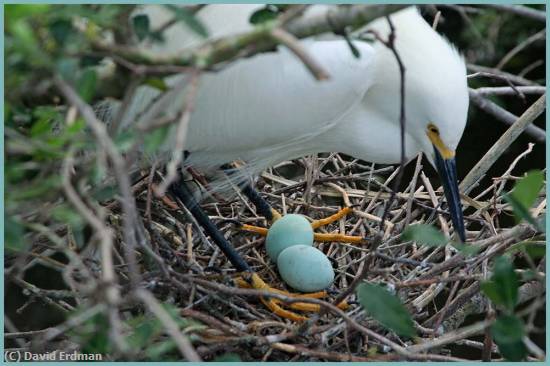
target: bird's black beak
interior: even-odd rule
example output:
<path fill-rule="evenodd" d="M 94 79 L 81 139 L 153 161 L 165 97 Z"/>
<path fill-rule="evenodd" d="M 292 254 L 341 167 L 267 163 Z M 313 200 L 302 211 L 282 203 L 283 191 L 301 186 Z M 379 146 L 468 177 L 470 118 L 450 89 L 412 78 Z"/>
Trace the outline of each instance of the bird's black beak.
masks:
<path fill-rule="evenodd" d="M 444 190 L 445 197 L 448 204 L 451 217 L 455 232 L 457 233 L 461 241 L 464 242 L 466 241 L 463 215 L 459 192 L 456 170 L 456 164 L 454 156 L 452 157 L 444 158 L 436 147 L 434 145 L 436 167 L 440 176 Z"/>

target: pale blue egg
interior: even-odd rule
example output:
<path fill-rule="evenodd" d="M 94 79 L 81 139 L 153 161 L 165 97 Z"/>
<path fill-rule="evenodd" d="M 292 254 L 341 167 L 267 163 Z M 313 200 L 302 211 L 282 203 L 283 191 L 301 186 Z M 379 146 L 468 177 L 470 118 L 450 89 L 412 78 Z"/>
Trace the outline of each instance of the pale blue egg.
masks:
<path fill-rule="evenodd" d="M 277 220 L 269 229 L 266 239 L 266 247 L 267 253 L 273 262 L 277 262 L 277 258 L 282 251 L 287 248 L 296 245 L 301 245 L 312 246 L 314 237 L 313 230 L 310 223 L 304 216 L 296 214 L 288 214 Z"/>
<path fill-rule="evenodd" d="M 297 245 L 285 249 L 280 253 L 277 262 L 279 273 L 284 281 L 290 286 L 295 289 L 302 292 L 316 292 L 328 288 L 334 280 L 335 275 L 331 263 L 323 252 L 311 246 Z"/>

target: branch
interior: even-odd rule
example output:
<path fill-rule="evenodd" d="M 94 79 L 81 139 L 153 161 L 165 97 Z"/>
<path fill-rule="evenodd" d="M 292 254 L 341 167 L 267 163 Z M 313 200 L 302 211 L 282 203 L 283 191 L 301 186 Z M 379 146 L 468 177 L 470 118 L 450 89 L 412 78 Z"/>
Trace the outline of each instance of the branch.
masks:
<path fill-rule="evenodd" d="M 459 308 L 454 310 L 450 316 L 442 324 L 444 331 L 450 331 L 458 328 L 465 320 L 467 316 L 475 314 L 481 314 L 486 311 L 487 303 L 487 298 L 479 292 L 468 301 L 460 306 Z M 518 292 L 518 305 L 523 304 L 544 293 L 545 289 L 544 284 L 538 281 L 534 281 L 526 283 L 519 287 Z"/>
<path fill-rule="evenodd" d="M 509 4 L 511 5 L 497 4 L 488 4 L 484 6 L 493 8 L 499 10 L 501 10 L 532 19 L 542 22 L 546 22 L 546 16 L 545 11 L 536 10 L 522 5 L 517 5 Z"/>
<path fill-rule="evenodd" d="M 526 128 L 530 124 L 545 110 L 546 95 L 544 94 L 519 117 L 516 121 L 497 141 L 484 156 L 470 171 L 460 184 L 460 190 L 465 193 L 469 192 L 474 186 L 485 174 L 498 159 Z"/>
<path fill-rule="evenodd" d="M 546 37 L 546 27 L 540 31 L 532 35 L 516 46 L 506 54 L 496 66 L 497 69 L 502 69 L 504 65 L 518 53 L 531 44 Z"/>
<path fill-rule="evenodd" d="M 494 68 L 487 67 L 473 64 L 467 64 L 467 69 L 475 74 L 468 75 L 468 79 L 479 76 L 484 76 L 507 81 L 508 83 L 512 83 L 516 85 L 531 86 L 540 86 L 538 83 L 510 73 Z"/>
<path fill-rule="evenodd" d="M 195 104 L 199 83 L 199 73 L 194 73 L 190 81 L 189 90 L 185 97 L 185 106 L 178 123 L 177 129 L 175 133 L 176 135 L 176 139 L 174 147 L 172 150 L 172 157 L 167 166 L 167 175 L 165 179 L 159 187 L 157 195 L 161 197 L 165 194 L 167 189 L 177 178 L 178 167 L 180 167 L 184 157 L 184 147 L 186 140 L 188 127 Z"/>
<path fill-rule="evenodd" d="M 480 109 L 493 116 L 499 120 L 510 126 L 514 124 L 518 117 L 503 108 L 480 95 L 476 90 L 470 88 L 469 91 L 470 100 Z M 524 132 L 532 138 L 533 138 L 535 142 L 545 143 L 546 139 L 546 131 L 532 124 L 526 126 Z"/>
<path fill-rule="evenodd" d="M 470 90 L 483 97 L 492 95 L 503 96 L 523 94 L 533 94 L 540 95 L 545 93 L 547 87 L 539 86 L 517 86 L 513 87 L 482 87 Z"/>
<path fill-rule="evenodd" d="M 139 282 L 134 250 L 136 246 L 135 227 L 137 227 L 137 210 L 131 188 L 131 182 L 126 169 L 126 162 L 109 136 L 105 124 L 98 120 L 91 106 L 84 102 L 71 86 L 57 75 L 54 79 L 54 83 L 69 103 L 76 107 L 95 137 L 98 144 L 105 152 L 109 157 L 112 163 L 114 173 L 121 195 L 121 205 L 125 214 L 123 222 L 124 236 L 124 240 L 127 246 L 125 252 L 131 272 L 131 279 L 134 286 Z"/>
<path fill-rule="evenodd" d="M 172 337 L 182 355 L 186 358 L 187 361 L 194 362 L 200 362 L 202 361 L 200 357 L 194 349 L 188 338 L 183 335 L 178 326 L 172 318 L 171 316 L 149 292 L 141 289 L 136 291 L 136 295 L 158 319 L 159 319 L 166 329 L 167 333 Z"/>
<path fill-rule="evenodd" d="M 276 42 L 284 45 L 292 51 L 302 62 L 305 65 L 315 78 L 317 81 L 326 80 L 330 78 L 329 73 L 313 58 L 307 52 L 302 46 L 297 38 L 283 29 L 281 28 L 276 28 L 271 31 L 271 35 Z"/>
<path fill-rule="evenodd" d="M 92 46 L 97 50 L 109 53 L 136 64 L 153 65 L 190 66 L 202 69 L 208 69 L 215 65 L 238 58 L 251 56 L 261 52 L 273 50 L 278 44 L 271 33 L 279 25 L 278 21 L 259 24 L 252 31 L 207 42 L 193 49 L 184 50 L 177 55 L 163 56 L 143 51 L 133 47 L 110 43 L 98 37 L 90 38 Z M 299 39 L 308 37 L 346 27 L 356 28 L 382 16 L 390 14 L 404 7 L 404 5 L 381 6 L 367 5 L 356 5 L 348 7 L 342 7 L 335 11 L 331 11 L 324 15 L 294 21 L 287 27 L 286 31 Z"/>

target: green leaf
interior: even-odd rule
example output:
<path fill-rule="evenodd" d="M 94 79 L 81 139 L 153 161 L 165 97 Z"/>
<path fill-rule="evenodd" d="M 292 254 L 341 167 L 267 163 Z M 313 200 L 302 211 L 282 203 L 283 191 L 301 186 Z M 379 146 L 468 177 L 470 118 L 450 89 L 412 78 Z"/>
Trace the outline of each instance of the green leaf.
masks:
<path fill-rule="evenodd" d="M 537 278 L 537 273 L 533 270 L 529 269 L 522 272 L 518 275 L 521 277 L 521 280 L 526 282 L 529 281 L 533 280 Z"/>
<path fill-rule="evenodd" d="M 145 14 L 141 14 L 134 16 L 132 19 L 134 31 L 138 39 L 141 41 L 146 38 L 150 31 L 150 24 L 149 17 Z"/>
<path fill-rule="evenodd" d="M 358 60 L 361 56 L 359 49 L 354 45 L 348 33 L 346 31 L 343 36 L 354 57 Z"/>
<path fill-rule="evenodd" d="M 498 257 L 495 262 L 491 279 L 481 284 L 481 289 L 495 304 L 504 306 L 508 311 L 513 311 L 517 303 L 518 297 L 518 291 L 519 283 L 518 278 L 514 270 L 514 266 L 508 258 L 504 257 Z"/>
<path fill-rule="evenodd" d="M 57 70 L 65 80 L 70 81 L 75 80 L 78 69 L 79 61 L 74 58 L 62 58 L 56 62 L 56 68 Z"/>
<path fill-rule="evenodd" d="M 82 74 L 79 79 L 77 83 L 77 90 L 80 95 L 84 101 L 89 102 L 93 99 L 96 91 L 97 77 L 95 70 L 88 68 Z"/>
<path fill-rule="evenodd" d="M 242 362 L 241 358 L 237 354 L 233 353 L 227 353 L 216 357 L 211 361 L 213 362 Z"/>
<path fill-rule="evenodd" d="M 93 191 L 92 195 L 97 201 L 102 202 L 112 199 L 117 194 L 118 190 L 117 186 L 105 186 L 103 187 L 99 187 L 95 190 Z"/>
<path fill-rule="evenodd" d="M 129 319 L 127 323 L 134 330 L 132 335 L 129 336 L 128 339 L 129 344 L 133 347 L 137 349 L 147 348 L 147 347 L 153 339 L 157 337 L 162 333 L 163 327 L 159 320 L 155 317 L 150 317 L 139 316 Z"/>
<path fill-rule="evenodd" d="M 25 249 L 24 232 L 24 227 L 16 220 L 12 217 L 8 216 L 5 219 L 5 248 L 9 250 L 17 252 L 21 251 Z"/>
<path fill-rule="evenodd" d="M 36 198 L 42 196 L 41 198 L 46 195 L 51 194 L 57 189 L 61 186 L 61 176 L 50 176 L 39 181 L 40 182 L 33 181 L 33 184 L 25 187 L 25 189 L 22 189 L 12 192 L 10 198 L 14 200 L 27 200 Z"/>
<path fill-rule="evenodd" d="M 127 152 L 134 144 L 136 140 L 136 135 L 131 131 L 124 131 L 117 135 L 114 142 L 120 152 Z"/>
<path fill-rule="evenodd" d="M 546 246 L 544 245 L 529 245 L 525 247 L 525 249 L 526 253 L 533 259 L 538 259 L 543 258 L 546 254 Z"/>
<path fill-rule="evenodd" d="M 52 131 L 52 125 L 51 120 L 45 118 L 44 118 L 37 120 L 32 126 L 30 132 L 31 137 L 35 138 L 42 135 Z"/>
<path fill-rule="evenodd" d="M 512 195 L 504 193 L 503 198 L 509 203 L 513 210 L 515 215 L 516 221 L 518 223 L 523 219 L 536 228 L 540 231 L 543 231 L 539 227 L 539 223 L 532 217 L 528 209 L 522 204 Z"/>
<path fill-rule="evenodd" d="M 491 332 L 494 339 L 497 343 L 511 343 L 516 342 L 521 340 L 525 334 L 524 326 L 521 320 L 514 315 L 501 315 L 495 322 L 491 327 Z"/>
<path fill-rule="evenodd" d="M 19 45 L 27 52 L 31 54 L 34 54 L 38 52 L 38 42 L 36 38 L 33 30 L 29 24 L 25 20 L 21 19 L 13 24 L 13 26 L 11 30 Z"/>
<path fill-rule="evenodd" d="M 494 282 L 490 281 L 485 281 L 480 284 L 480 287 L 484 294 L 495 304 L 501 304 L 504 302 L 499 291 L 498 287 Z"/>
<path fill-rule="evenodd" d="M 51 214 L 54 219 L 64 224 L 67 224 L 77 229 L 83 228 L 84 224 L 84 219 L 73 209 L 67 205 L 62 204 L 52 209 Z"/>
<path fill-rule="evenodd" d="M 538 230 L 542 231 L 537 221 L 529 214 L 529 209 L 535 202 L 541 189 L 542 189 L 544 182 L 544 174 L 539 170 L 534 170 L 527 173 L 526 176 L 521 179 L 516 183 L 512 192 L 508 194 L 503 195 L 504 199 L 511 205 L 518 223 L 523 219 L 535 226 Z"/>
<path fill-rule="evenodd" d="M 182 22 L 188 26 L 192 31 L 204 38 L 208 37 L 208 31 L 200 21 L 196 18 L 192 12 L 185 8 L 170 4 L 163 5 L 172 12 L 177 20 Z"/>
<path fill-rule="evenodd" d="M 111 352 L 112 348 L 112 342 L 110 337 L 109 324 L 108 318 L 102 313 L 98 313 L 81 324 L 77 327 L 74 327 L 69 333 L 72 340 L 76 342 L 81 346 L 80 350 L 84 353 L 94 353 L 107 354 Z M 82 312 L 87 311 L 83 306 L 72 313 L 72 317 L 77 318 Z"/>
<path fill-rule="evenodd" d="M 509 361 L 521 361 L 527 356 L 527 350 L 522 340 L 525 334 L 524 326 L 521 320 L 515 316 L 511 315 L 504 315 L 499 317 L 491 327 L 491 334 L 496 344 L 498 345 L 500 353 Z"/>
<path fill-rule="evenodd" d="M 278 11 L 274 8 L 269 6 L 267 6 L 254 12 L 250 17 L 249 22 L 254 25 L 263 23 L 274 20 L 276 19 L 278 15 Z"/>
<path fill-rule="evenodd" d="M 33 110 L 32 115 L 35 120 L 31 128 L 31 135 L 33 138 L 49 133 L 51 133 L 56 123 L 62 121 L 61 113 L 53 107 L 49 106 L 38 106 Z"/>
<path fill-rule="evenodd" d="M 83 68 L 100 65 L 100 62 L 106 57 L 101 56 L 91 55 L 85 55 L 81 57 L 80 56 L 79 65 Z"/>
<path fill-rule="evenodd" d="M 454 248 L 455 248 L 463 255 L 467 257 L 473 256 L 474 255 L 478 253 L 481 249 L 479 246 L 469 244 L 465 244 L 456 242 L 453 242 L 452 244 Z"/>
<path fill-rule="evenodd" d="M 5 100 L 4 109 L 4 121 L 8 121 L 11 116 L 11 108 L 10 104 L 6 101 Z"/>
<path fill-rule="evenodd" d="M 169 131 L 171 126 L 164 126 L 154 130 L 150 133 L 144 136 L 145 151 L 148 153 L 152 153 L 156 152 L 159 147 L 163 144 L 168 136 Z"/>
<path fill-rule="evenodd" d="M 22 18 L 27 18 L 36 15 L 42 14 L 50 10 L 50 4 L 5 4 L 5 16 L 6 26 L 7 30 L 10 30 L 10 25 L 15 22 Z"/>
<path fill-rule="evenodd" d="M 403 241 L 416 241 L 417 243 L 429 246 L 442 246 L 446 245 L 448 241 L 442 233 L 431 225 L 420 224 L 408 226 L 403 232 L 401 237 Z"/>
<path fill-rule="evenodd" d="M 49 27 L 49 31 L 52 36 L 56 41 L 59 45 L 64 45 L 66 41 L 73 32 L 73 28 L 71 20 L 66 19 L 61 19 L 55 21 L 51 23 Z"/>
<path fill-rule="evenodd" d="M 532 259 L 540 259 L 546 255 L 546 243 L 543 241 L 536 241 L 538 240 L 532 241 L 528 240 L 515 244 L 506 250 L 506 253 L 515 254 L 519 252 L 525 255 L 529 255 Z"/>
<path fill-rule="evenodd" d="M 521 179 L 516 183 L 514 188 L 511 194 L 514 198 L 526 208 L 530 208 L 534 204 L 543 185 L 544 179 L 543 173 L 539 170 L 534 170 L 529 172 L 528 172 L 526 176 Z"/>
<path fill-rule="evenodd" d="M 157 342 L 148 346 L 145 350 L 147 356 L 150 360 L 155 361 L 171 361 L 164 355 L 176 349 L 177 347 L 176 343 L 172 339 L 168 339 L 165 341 Z M 172 360 L 175 361 L 177 360 Z"/>
<path fill-rule="evenodd" d="M 163 92 L 168 90 L 168 87 L 163 79 L 159 78 L 149 78 L 145 80 L 144 84 L 150 86 Z"/>
<path fill-rule="evenodd" d="M 69 135 L 73 135 L 83 130 L 86 125 L 86 123 L 83 118 L 77 118 L 72 124 L 68 126 L 66 131 Z"/>
<path fill-rule="evenodd" d="M 415 336 L 416 334 L 412 319 L 406 308 L 402 305 L 399 299 L 380 286 L 372 284 L 362 283 L 356 288 L 357 296 L 360 303 L 371 316 L 385 327 L 390 329 L 399 335 L 409 337 Z"/>

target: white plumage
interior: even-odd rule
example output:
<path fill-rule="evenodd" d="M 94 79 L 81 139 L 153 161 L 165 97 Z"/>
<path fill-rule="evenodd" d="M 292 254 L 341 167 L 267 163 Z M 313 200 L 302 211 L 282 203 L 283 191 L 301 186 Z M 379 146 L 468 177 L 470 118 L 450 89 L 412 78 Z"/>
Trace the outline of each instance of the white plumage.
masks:
<path fill-rule="evenodd" d="M 361 41 L 353 41 L 362 54 L 359 59 L 355 58 L 344 40 L 302 40 L 303 46 L 332 76 L 328 81 L 316 81 L 304 66 L 290 51 L 280 46 L 276 52 L 262 54 L 235 62 L 219 72 L 207 73 L 201 76 L 198 97 L 189 126 L 185 148 L 191 153 L 187 162 L 205 170 L 238 159 L 248 162 L 248 172 L 253 174 L 281 161 L 317 152 L 342 152 L 364 160 L 379 163 L 397 163 L 400 156 L 399 133 L 399 73 L 395 56 L 379 41 L 372 45 Z M 441 139 L 448 149 L 455 150 L 467 121 L 468 98 L 464 60 L 455 49 L 426 23 L 413 6 L 390 16 L 396 29 L 396 47 L 406 68 L 406 157 L 411 158 L 423 150 L 430 161 L 434 162 L 434 147 L 426 133 L 427 125 L 431 123 L 439 128 Z M 250 29 L 248 18 L 259 5 L 210 5 L 198 12 L 198 18 L 210 29 L 211 39 Z M 143 93 L 126 120 L 140 122 L 160 115 L 180 111 L 183 105 L 180 87 L 176 91 L 161 99 L 144 113 L 138 113 L 138 109 L 148 104 L 155 92 Z M 196 44 L 201 40 L 183 27 L 172 27 L 167 35 L 167 43 L 153 51 L 170 53 Z M 389 28 L 386 19 L 379 19 L 367 26 L 387 39 Z M 153 22 L 161 23 L 159 10 L 148 10 Z"/>

